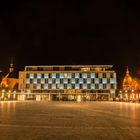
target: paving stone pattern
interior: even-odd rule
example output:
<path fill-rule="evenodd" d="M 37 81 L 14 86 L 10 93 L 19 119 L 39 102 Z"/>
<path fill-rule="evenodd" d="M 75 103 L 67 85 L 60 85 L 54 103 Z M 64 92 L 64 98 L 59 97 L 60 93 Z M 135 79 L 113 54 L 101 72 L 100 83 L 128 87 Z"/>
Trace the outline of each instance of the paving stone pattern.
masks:
<path fill-rule="evenodd" d="M 97 140 L 140 140 L 140 104 L 131 103 L 107 102 L 80 102 L 82 103 L 74 102 L 51 102 L 39 101 L 41 102 L 33 101 L 18 102 L 12 101 L 4 101 L 0 103 L 0 140 Z"/>

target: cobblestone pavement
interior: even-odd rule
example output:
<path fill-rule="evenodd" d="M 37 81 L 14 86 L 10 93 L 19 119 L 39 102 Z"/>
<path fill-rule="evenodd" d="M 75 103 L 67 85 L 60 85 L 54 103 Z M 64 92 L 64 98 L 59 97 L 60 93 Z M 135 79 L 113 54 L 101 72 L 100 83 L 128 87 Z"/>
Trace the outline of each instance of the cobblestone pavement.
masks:
<path fill-rule="evenodd" d="M 7 101 L 3 102 L 0 102 L 0 140 L 97 140 L 140 140 L 140 104 L 129 103 L 97 102 L 80 102 L 82 103 L 74 102 L 44 102 L 30 101 L 22 102 Z"/>

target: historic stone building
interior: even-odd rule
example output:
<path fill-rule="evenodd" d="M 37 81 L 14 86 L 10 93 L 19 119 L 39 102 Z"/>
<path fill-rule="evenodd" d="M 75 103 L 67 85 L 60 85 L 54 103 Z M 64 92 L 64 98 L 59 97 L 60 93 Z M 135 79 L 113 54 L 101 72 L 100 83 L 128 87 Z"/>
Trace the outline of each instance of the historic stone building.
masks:
<path fill-rule="evenodd" d="M 140 98 L 140 79 L 136 78 L 134 78 L 130 75 L 129 70 L 128 68 L 127 68 L 125 76 L 123 80 L 123 86 L 122 84 L 123 88 L 123 91 L 121 91 L 122 93 L 123 98 L 122 96 L 122 98 L 129 100 L 139 100 Z"/>

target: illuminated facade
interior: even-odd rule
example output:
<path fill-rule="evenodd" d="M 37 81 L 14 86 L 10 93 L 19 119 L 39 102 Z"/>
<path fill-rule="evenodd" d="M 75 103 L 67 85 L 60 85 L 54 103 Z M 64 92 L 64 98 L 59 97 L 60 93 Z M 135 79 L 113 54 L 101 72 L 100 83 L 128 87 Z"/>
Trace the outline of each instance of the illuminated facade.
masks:
<path fill-rule="evenodd" d="M 121 94 L 123 95 L 121 95 L 123 99 L 130 100 L 139 100 L 140 98 L 140 79 L 136 78 L 132 78 L 129 72 L 128 68 L 127 68 L 125 76 L 123 80 L 123 91 L 121 91 Z"/>
<path fill-rule="evenodd" d="M 26 66 L 24 71 L 19 72 L 19 89 L 21 92 L 18 96 L 19 101 L 20 100 L 25 99 L 46 100 L 68 100 L 72 101 L 97 100 L 108 100 L 115 97 L 115 93 L 117 86 L 116 79 L 116 75 L 115 71 L 111 70 L 112 66 L 113 65 L 65 65 L 63 66 Z"/>

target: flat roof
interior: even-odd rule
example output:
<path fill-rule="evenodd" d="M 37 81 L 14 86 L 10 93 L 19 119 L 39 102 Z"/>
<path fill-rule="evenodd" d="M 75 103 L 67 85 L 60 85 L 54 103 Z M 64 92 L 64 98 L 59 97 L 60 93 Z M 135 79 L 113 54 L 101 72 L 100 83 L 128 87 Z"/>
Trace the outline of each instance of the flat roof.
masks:
<path fill-rule="evenodd" d="M 25 66 L 25 71 L 31 71 L 29 70 L 33 71 L 41 68 L 44 69 L 49 69 L 47 70 L 51 69 L 55 68 L 53 69 L 57 68 L 60 69 L 58 68 L 63 69 L 68 69 L 66 68 L 73 69 L 80 69 L 84 68 L 82 69 L 87 68 L 92 68 L 90 69 L 94 68 L 93 69 L 99 68 L 104 69 L 110 69 L 114 66 L 112 65 L 41 65 L 37 66 Z"/>

